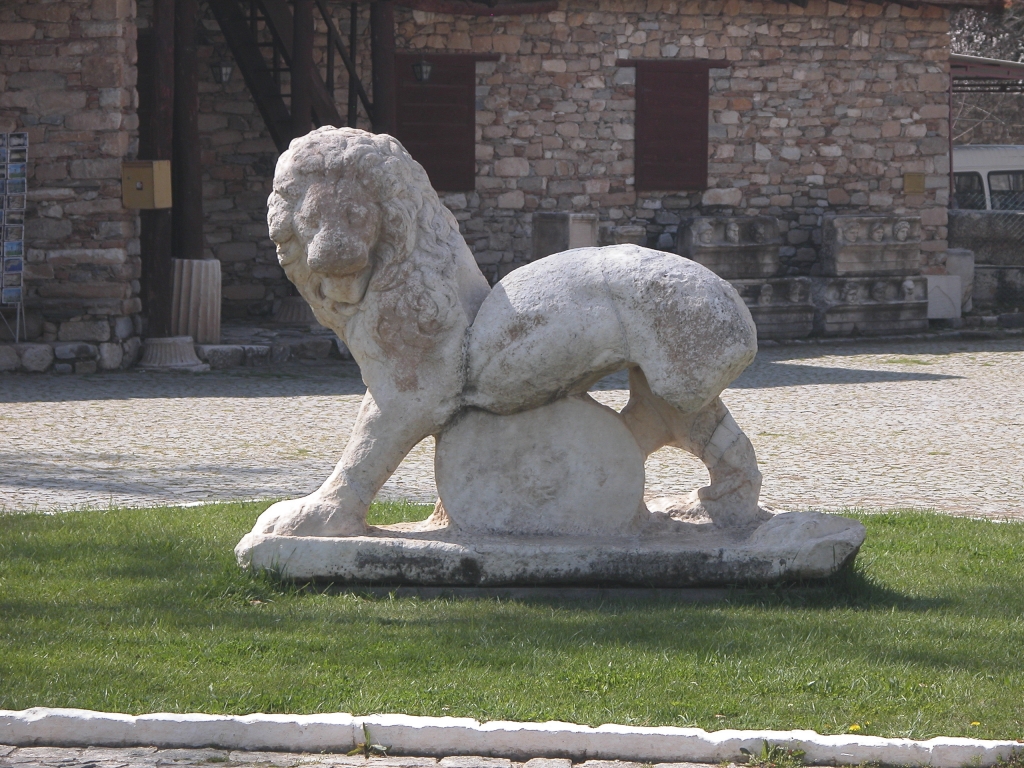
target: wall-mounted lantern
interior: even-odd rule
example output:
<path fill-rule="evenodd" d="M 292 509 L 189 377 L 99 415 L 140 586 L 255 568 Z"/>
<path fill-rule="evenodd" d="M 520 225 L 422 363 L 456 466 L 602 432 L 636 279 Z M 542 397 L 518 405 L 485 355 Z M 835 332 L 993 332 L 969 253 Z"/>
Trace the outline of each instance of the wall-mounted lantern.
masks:
<path fill-rule="evenodd" d="M 233 70 L 233 65 L 227 61 L 219 61 L 221 62 L 211 64 L 211 69 L 214 81 L 219 84 L 223 84 L 230 81 Z"/>
<path fill-rule="evenodd" d="M 429 82 L 432 70 L 432 64 L 424 58 L 412 65 L 412 68 L 417 81 L 421 83 Z"/>

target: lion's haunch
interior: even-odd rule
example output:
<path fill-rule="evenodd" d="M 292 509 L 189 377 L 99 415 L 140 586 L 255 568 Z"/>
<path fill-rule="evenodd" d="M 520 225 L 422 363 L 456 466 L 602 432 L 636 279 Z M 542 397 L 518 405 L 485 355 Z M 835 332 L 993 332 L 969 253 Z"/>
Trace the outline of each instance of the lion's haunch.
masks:
<path fill-rule="evenodd" d="M 730 285 L 699 264 L 670 254 L 627 245 L 617 247 L 581 249 L 551 256 L 509 273 L 484 301 L 469 333 L 467 403 L 496 413 L 511 413 L 540 405 L 568 393 L 582 391 L 605 374 L 631 366 L 640 366 L 655 392 L 682 411 L 695 411 L 711 401 L 751 362 L 756 352 L 756 330 L 748 309 Z"/>

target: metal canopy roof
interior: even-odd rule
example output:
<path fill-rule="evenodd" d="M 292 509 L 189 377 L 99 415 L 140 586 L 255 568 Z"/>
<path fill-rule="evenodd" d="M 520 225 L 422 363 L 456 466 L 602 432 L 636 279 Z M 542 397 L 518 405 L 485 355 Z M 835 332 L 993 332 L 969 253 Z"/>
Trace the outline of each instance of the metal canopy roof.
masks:
<path fill-rule="evenodd" d="M 957 54 L 950 54 L 950 71 L 952 78 L 952 92 L 1024 93 L 1024 63 Z"/>

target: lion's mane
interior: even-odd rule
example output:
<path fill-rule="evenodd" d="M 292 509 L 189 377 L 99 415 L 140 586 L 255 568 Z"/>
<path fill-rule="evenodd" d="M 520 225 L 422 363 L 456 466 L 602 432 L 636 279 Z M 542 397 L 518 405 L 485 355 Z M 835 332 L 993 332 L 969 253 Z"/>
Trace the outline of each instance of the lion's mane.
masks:
<path fill-rule="evenodd" d="M 305 246 L 299 259 L 286 259 L 283 245 L 296 235 L 292 218 L 311 184 L 320 182 L 336 186 L 355 185 L 362 194 L 379 206 L 382 214 L 380 237 L 371 254 L 375 268 L 367 290 L 375 293 L 379 316 L 373 333 L 386 352 L 410 346 L 424 348 L 437 344 L 437 337 L 456 323 L 457 300 L 454 256 L 463 245 L 456 220 L 435 193 L 424 170 L 394 138 L 354 129 L 323 127 L 293 141 L 279 161 L 273 191 L 268 202 L 271 237 L 278 245 L 279 258 L 288 276 L 311 305 L 317 317 L 336 329 L 347 312 L 321 292 L 322 279 L 306 265 Z"/>

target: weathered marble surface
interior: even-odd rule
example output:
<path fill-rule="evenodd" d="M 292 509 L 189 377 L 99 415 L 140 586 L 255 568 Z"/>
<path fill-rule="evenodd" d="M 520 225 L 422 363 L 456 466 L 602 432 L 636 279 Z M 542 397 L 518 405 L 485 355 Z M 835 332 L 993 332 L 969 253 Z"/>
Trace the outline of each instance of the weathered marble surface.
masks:
<path fill-rule="evenodd" d="M 780 251 L 783 241 L 780 234 L 778 220 L 770 216 L 751 217 L 695 217 L 685 221 L 680 225 L 679 254 L 704 265 L 720 276 L 729 279 L 745 279 L 774 277 L 780 269 Z"/>
<path fill-rule="evenodd" d="M 826 214 L 822 222 L 822 270 L 825 275 L 842 277 L 846 276 L 919 275 L 921 270 L 921 218 L 905 216 L 859 216 Z"/>
<path fill-rule="evenodd" d="M 585 394 L 510 416 L 498 416 L 475 408 L 464 413 L 438 438 L 435 453 L 435 475 L 439 496 L 450 525 L 463 535 L 614 535 L 628 533 L 637 523 L 644 496 L 644 456 L 622 418 L 614 410 L 600 404 Z"/>
<path fill-rule="evenodd" d="M 752 445 L 718 396 L 755 358 L 756 330 L 748 308 L 730 284 L 694 261 L 632 245 L 576 249 L 542 259 L 513 272 L 490 290 L 449 212 L 438 199 L 421 168 L 393 138 L 350 129 L 321 129 L 293 142 L 278 164 L 268 218 L 281 264 L 319 320 L 342 337 L 360 367 L 368 392 L 341 462 L 317 492 L 270 506 L 236 550 L 240 562 L 302 577 L 320 575 L 367 583 L 389 582 L 397 571 L 405 583 L 638 583 L 673 584 L 777 579 L 787 574 L 801 546 L 815 536 L 803 529 L 784 543 L 759 539 L 758 526 L 779 520 L 758 505 L 761 479 Z M 438 483 L 442 503 L 432 519 L 395 543 L 377 536 L 365 523 L 369 504 L 407 453 L 429 434 L 439 439 Z M 643 460 L 667 444 L 699 457 L 709 472 L 710 484 L 654 513 L 643 506 Z M 631 399 L 619 415 L 585 398 L 586 389 L 607 374 L 628 369 Z M 857 524 L 846 521 L 832 535 L 834 548 L 850 537 L 850 548 L 830 557 L 829 569 L 799 575 L 826 575 L 854 555 L 864 536 Z M 477 456 L 498 451 L 505 469 L 477 483 L 478 471 L 465 471 Z M 688 534 L 698 519 L 725 537 L 697 545 Z M 539 549 L 523 540 L 538 535 L 557 537 L 554 549 Z M 500 536 L 490 551 L 481 551 L 476 538 L 487 532 Z M 743 568 L 733 569 L 725 545 L 742 549 Z M 668 538 L 652 547 L 627 540 L 636 534 Z M 345 537 L 328 550 L 309 543 L 325 537 Z M 421 534 L 439 529 L 443 543 Z M 339 573 L 329 562 L 352 565 Z"/>
<path fill-rule="evenodd" d="M 826 578 L 854 558 L 865 537 L 865 528 L 857 521 L 816 512 L 784 512 L 775 515 L 758 527 L 742 530 L 717 528 L 710 522 L 686 523 L 660 517 L 646 523 L 649 530 L 628 535 L 521 536 L 464 534 L 432 519 L 426 523 L 371 527 L 366 535 L 355 537 L 301 537 L 249 534 L 236 547 L 237 560 L 246 567 L 275 570 L 285 577 L 300 580 L 321 579 L 354 584 L 480 586 L 484 587 L 553 585 L 582 586 L 693 587 Z"/>
<path fill-rule="evenodd" d="M 226 762 L 234 766 L 290 766 L 315 764 L 372 768 L 569 768 L 571 759 L 581 768 L 698 768 L 702 765 L 746 763 L 745 753 L 758 751 L 765 742 L 804 751 L 807 765 L 927 765 L 935 768 L 988 767 L 1007 761 L 1019 748 L 1018 742 L 942 737 L 927 740 L 893 739 L 852 734 L 823 735 L 807 730 L 781 731 L 651 727 L 611 724 L 594 727 L 562 722 L 479 721 L 469 718 L 412 716 L 397 714 L 355 716 L 344 713 L 305 715 L 223 715 L 158 713 L 137 716 L 81 710 L 40 708 L 0 712 L 0 766 L 135 768 L 166 765 L 198 766 Z M 348 753 L 368 736 L 396 756 L 368 758 Z"/>

